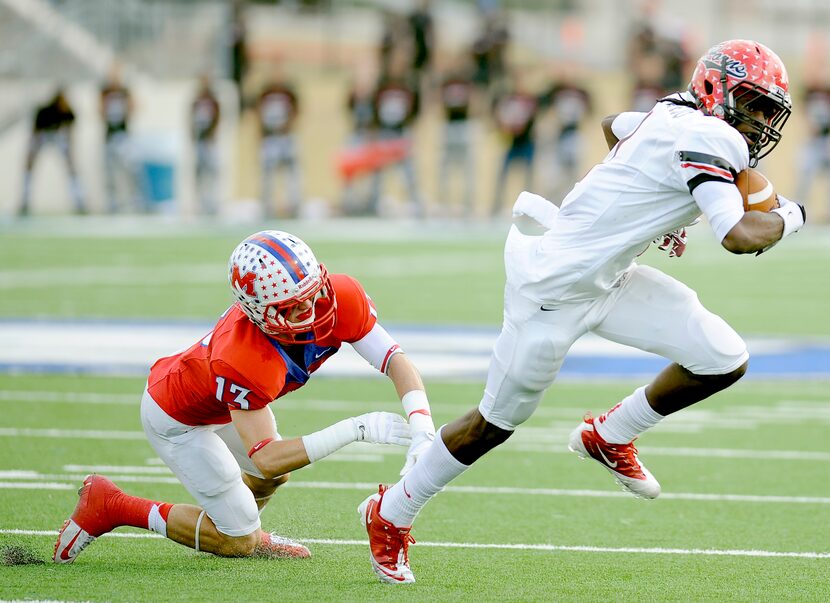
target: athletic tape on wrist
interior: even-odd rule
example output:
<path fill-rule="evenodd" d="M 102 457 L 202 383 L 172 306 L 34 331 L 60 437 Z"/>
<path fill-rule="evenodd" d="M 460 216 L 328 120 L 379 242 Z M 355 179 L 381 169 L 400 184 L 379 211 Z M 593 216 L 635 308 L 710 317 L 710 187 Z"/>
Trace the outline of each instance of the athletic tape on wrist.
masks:
<path fill-rule="evenodd" d="M 313 463 L 329 455 L 343 447 L 349 443 L 357 441 L 357 430 L 354 418 L 349 418 L 341 421 L 329 427 L 314 433 L 302 436 L 302 441 L 310 462 Z"/>
<path fill-rule="evenodd" d="M 776 208 L 771 211 L 780 215 L 784 221 L 784 226 L 781 239 L 799 230 L 804 224 L 804 216 L 801 209 L 797 203 L 788 200 L 779 195 L 780 207 Z"/>

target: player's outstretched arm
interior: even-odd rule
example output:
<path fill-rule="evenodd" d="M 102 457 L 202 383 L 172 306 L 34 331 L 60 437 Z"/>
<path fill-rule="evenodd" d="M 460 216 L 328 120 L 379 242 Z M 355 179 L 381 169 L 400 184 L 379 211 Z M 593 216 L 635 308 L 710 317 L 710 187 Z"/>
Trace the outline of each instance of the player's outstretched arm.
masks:
<path fill-rule="evenodd" d="M 696 186 L 692 192 L 695 201 L 707 218 L 710 225 L 724 248 L 735 254 L 757 253 L 765 251 L 786 236 L 798 231 L 804 225 L 806 214 L 803 206 L 778 195 L 779 207 L 768 212 L 754 211 L 744 211 L 742 197 L 737 187 L 729 183 L 717 181 L 707 181 Z"/>
<path fill-rule="evenodd" d="M 779 195 L 779 207 L 768 212 L 752 211 L 745 212 L 736 225 L 727 233 L 722 242 L 724 248 L 735 254 L 760 253 L 769 249 L 786 236 L 800 230 L 806 220 L 806 211 L 803 205 L 790 201 Z"/>
<path fill-rule="evenodd" d="M 407 453 L 407 458 L 401 474 L 408 472 L 414 465 L 420 455 L 430 446 L 435 436 L 435 429 L 432 419 L 430 406 L 420 374 L 414 365 L 396 342 L 380 324 L 376 323 L 369 333 L 352 345 L 357 352 L 373 366 L 388 376 L 395 386 L 411 429 L 412 442 Z"/>
<path fill-rule="evenodd" d="M 242 440 L 249 449 L 248 455 L 266 478 L 273 478 L 303 467 L 327 456 L 353 442 L 381 443 L 408 446 L 411 442 L 409 426 L 404 418 L 397 414 L 385 412 L 373 412 L 345 419 L 324 429 L 302 437 L 277 441 L 269 408 L 250 411 L 235 410 L 231 412 L 233 422 Z"/>

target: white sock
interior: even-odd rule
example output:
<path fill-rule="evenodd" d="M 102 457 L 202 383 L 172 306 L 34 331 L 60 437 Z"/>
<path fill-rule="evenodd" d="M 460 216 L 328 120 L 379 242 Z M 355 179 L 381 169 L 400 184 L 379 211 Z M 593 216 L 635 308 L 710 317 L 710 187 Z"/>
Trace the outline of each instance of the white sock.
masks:
<path fill-rule="evenodd" d="M 167 536 L 167 522 L 161 515 L 159 512 L 159 506 L 155 503 L 151 508 L 148 517 L 148 529 L 165 537 Z"/>
<path fill-rule="evenodd" d="M 608 443 L 627 444 L 642 433 L 657 424 L 664 417 L 653 410 L 646 399 L 645 392 L 646 386 L 641 386 L 621 402 L 594 421 L 594 427 L 598 434 Z"/>
<path fill-rule="evenodd" d="M 382 517 L 396 526 L 401 527 L 411 526 L 416 516 L 426 503 L 446 485 L 466 470 L 468 466 L 461 463 L 452 456 L 443 441 L 440 428 L 433 443 L 422 455 L 411 471 L 384 493 L 380 511 Z"/>

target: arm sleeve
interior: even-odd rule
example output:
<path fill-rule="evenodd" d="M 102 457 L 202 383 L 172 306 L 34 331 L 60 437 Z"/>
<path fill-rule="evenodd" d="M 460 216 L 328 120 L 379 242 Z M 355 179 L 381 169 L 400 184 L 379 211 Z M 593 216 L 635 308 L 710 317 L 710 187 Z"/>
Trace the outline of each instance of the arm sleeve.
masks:
<path fill-rule="evenodd" d="M 743 201 L 737 187 L 730 183 L 719 181 L 704 181 L 694 188 L 692 195 L 702 212 L 707 218 L 719 242 L 723 240 L 728 233 L 744 215 L 743 206 Z"/>
<path fill-rule="evenodd" d="M 648 113 L 640 112 L 622 112 L 614 120 L 612 124 L 612 131 L 616 137 L 620 140 L 628 136 L 636 129 L 646 116 Z"/>
<path fill-rule="evenodd" d="M 368 362 L 378 370 L 385 374 L 389 366 L 389 362 L 394 355 L 403 351 L 396 342 L 380 324 L 375 323 L 372 329 L 361 339 L 352 343 L 353 348 Z"/>

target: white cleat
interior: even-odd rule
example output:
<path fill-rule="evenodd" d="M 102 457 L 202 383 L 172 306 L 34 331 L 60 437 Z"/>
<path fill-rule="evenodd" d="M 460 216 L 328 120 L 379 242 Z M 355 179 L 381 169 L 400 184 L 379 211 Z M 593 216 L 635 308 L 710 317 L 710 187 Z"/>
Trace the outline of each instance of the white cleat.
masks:
<path fill-rule="evenodd" d="M 92 543 L 96 538 L 90 535 L 71 519 L 67 519 L 64 523 L 61 529 L 53 551 L 53 561 L 57 563 L 72 563 L 79 554 L 83 551 L 85 547 Z"/>

